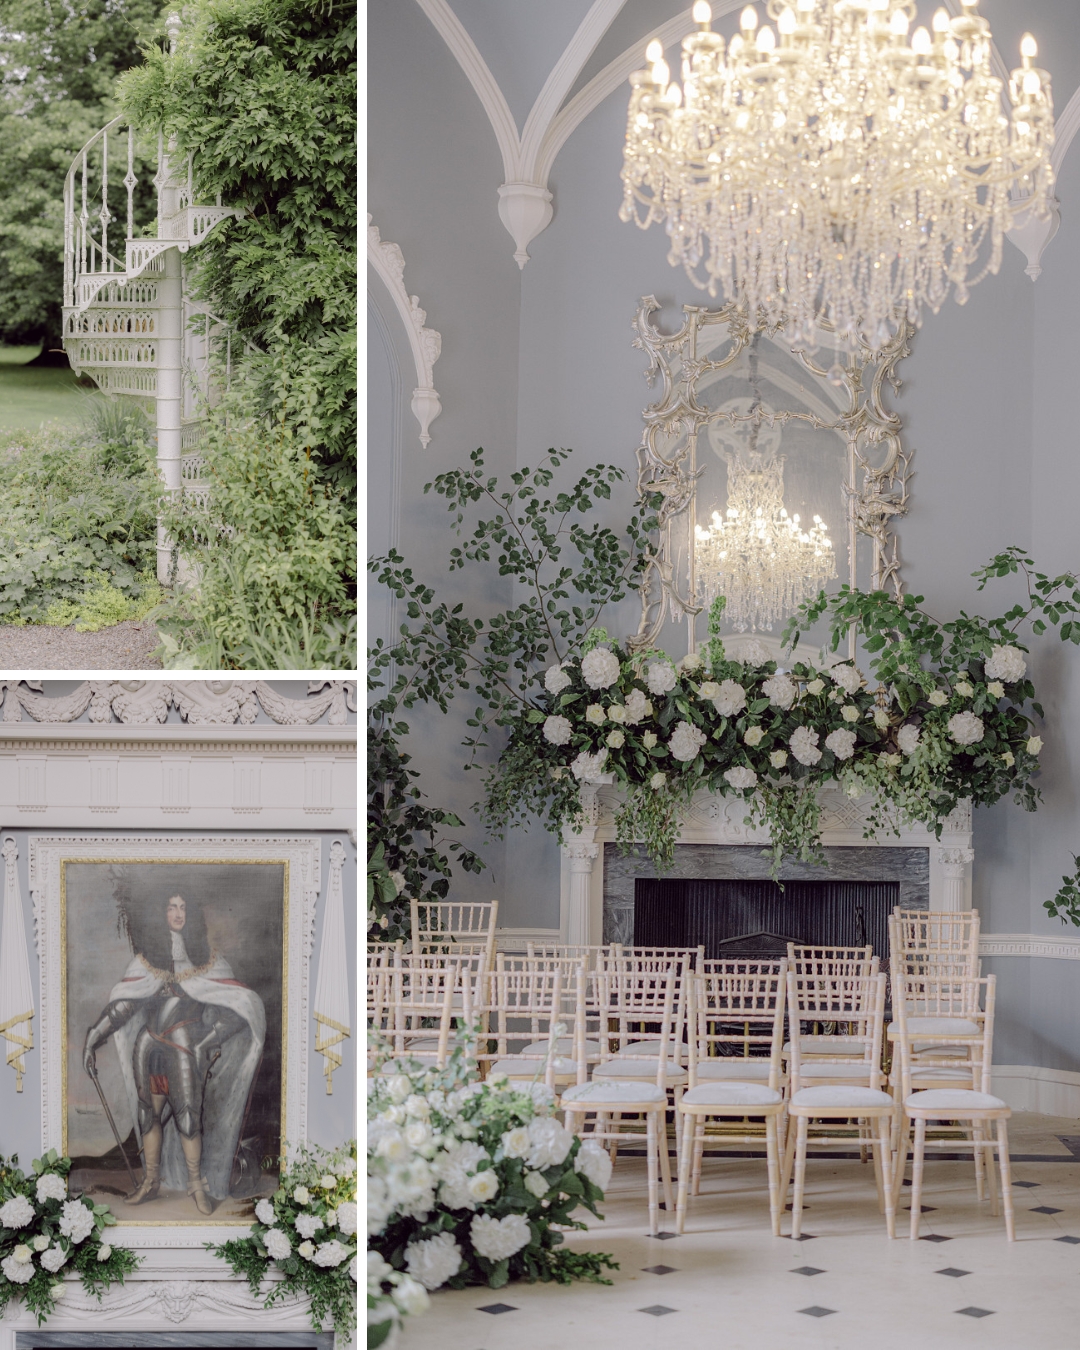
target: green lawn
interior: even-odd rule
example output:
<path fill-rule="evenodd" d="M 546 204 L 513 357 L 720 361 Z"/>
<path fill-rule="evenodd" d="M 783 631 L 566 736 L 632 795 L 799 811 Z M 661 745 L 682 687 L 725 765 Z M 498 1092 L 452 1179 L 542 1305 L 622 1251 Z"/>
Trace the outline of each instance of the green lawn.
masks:
<path fill-rule="evenodd" d="M 78 425 L 82 420 L 86 392 L 78 387 L 75 375 L 68 369 L 36 368 L 28 369 L 26 364 L 38 354 L 38 348 L 0 346 L 0 430 L 37 430 L 43 423 L 52 421 L 65 425 Z"/>

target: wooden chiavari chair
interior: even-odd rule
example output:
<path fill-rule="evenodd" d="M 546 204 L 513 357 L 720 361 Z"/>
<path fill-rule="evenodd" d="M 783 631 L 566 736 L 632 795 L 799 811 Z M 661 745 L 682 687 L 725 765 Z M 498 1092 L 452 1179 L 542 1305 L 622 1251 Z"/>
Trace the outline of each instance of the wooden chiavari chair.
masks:
<path fill-rule="evenodd" d="M 412 950 L 414 954 L 483 955 L 485 968 L 491 968 L 494 952 L 499 902 L 456 902 L 452 901 L 424 902 L 412 898 L 410 905 Z"/>
<path fill-rule="evenodd" d="M 553 1092 L 578 1081 L 578 1066 L 575 1058 L 559 1053 L 560 1026 L 567 1011 L 563 1002 L 563 970 L 559 963 L 540 964 L 527 958 L 514 958 L 498 952 L 494 968 L 485 973 L 483 1006 L 487 1024 L 476 1056 L 489 1075 L 502 1075 L 513 1081 L 530 1082 L 542 1079 Z"/>

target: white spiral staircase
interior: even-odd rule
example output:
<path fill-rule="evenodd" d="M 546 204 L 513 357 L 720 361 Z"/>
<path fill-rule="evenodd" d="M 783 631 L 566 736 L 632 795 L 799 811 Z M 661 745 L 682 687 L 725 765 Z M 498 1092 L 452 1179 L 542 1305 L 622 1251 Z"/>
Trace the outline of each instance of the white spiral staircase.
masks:
<path fill-rule="evenodd" d="M 202 416 L 210 398 L 210 348 L 215 339 L 224 337 L 229 372 L 232 335 L 223 323 L 187 295 L 190 265 L 183 257 L 221 223 L 244 212 L 220 205 L 198 204 L 192 180 L 192 156 L 174 166 L 160 136 L 157 149 L 156 219 L 136 222 L 136 130 L 118 117 L 99 130 L 75 157 L 65 180 L 65 225 L 63 343 L 73 371 L 90 376 L 104 394 L 125 394 L 156 402 L 157 462 L 166 490 L 206 493 L 198 445 Z M 161 582 L 175 581 L 173 551 L 164 530 L 158 526 L 157 573 Z M 112 207 L 122 202 L 126 189 L 126 223 L 122 259 L 109 250 L 110 225 L 118 233 Z"/>

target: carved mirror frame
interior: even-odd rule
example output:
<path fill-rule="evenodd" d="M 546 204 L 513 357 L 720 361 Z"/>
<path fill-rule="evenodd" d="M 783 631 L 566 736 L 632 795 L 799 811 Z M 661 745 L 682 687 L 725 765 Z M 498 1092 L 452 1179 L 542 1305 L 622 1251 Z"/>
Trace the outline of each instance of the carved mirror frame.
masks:
<path fill-rule="evenodd" d="M 637 451 L 639 493 L 660 493 L 659 527 L 640 589 L 641 615 L 637 633 L 627 640 L 632 652 L 653 648 L 667 619 L 688 621 L 689 651 L 696 650 L 695 618 L 706 607 L 697 587 L 693 563 L 697 481 L 704 470 L 698 465 L 698 436 L 710 423 L 748 421 L 756 415 L 706 407 L 699 397 L 703 380 L 733 365 L 758 334 L 774 339 L 784 324 L 753 326 L 740 306 L 732 302 L 717 310 L 687 304 L 681 329 L 667 336 L 650 319 L 661 306 L 652 295 L 643 297 L 632 325 L 637 333 L 632 345 L 648 354 L 651 363 L 644 375 L 652 386 L 660 376 L 660 396 L 644 410 L 644 430 Z M 893 521 L 907 513 L 911 452 L 901 444 L 901 419 L 881 401 L 887 383 L 896 393 L 901 385 L 895 369 L 909 352 L 914 326 L 901 317 L 894 338 L 877 352 L 864 345 L 853 352 L 839 348 L 835 353 L 840 368 L 825 369 L 807 349 L 790 347 L 791 355 L 815 378 L 844 392 L 847 403 L 832 420 L 811 411 L 774 411 L 769 425 L 799 419 L 826 433 L 838 433 L 846 443 L 847 461 L 843 493 L 849 584 L 856 585 L 856 545 L 860 534 L 872 541 L 871 588 L 903 593 L 898 542 Z M 725 330 L 721 342 L 702 342 L 703 332 Z M 832 329 L 821 325 L 826 341 Z"/>

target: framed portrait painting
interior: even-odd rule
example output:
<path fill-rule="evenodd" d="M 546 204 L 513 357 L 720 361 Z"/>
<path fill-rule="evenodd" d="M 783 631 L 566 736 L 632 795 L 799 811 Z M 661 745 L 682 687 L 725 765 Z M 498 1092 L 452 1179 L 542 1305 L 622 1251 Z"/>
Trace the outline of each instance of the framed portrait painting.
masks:
<path fill-rule="evenodd" d="M 69 1187 L 109 1206 L 130 1245 L 198 1245 L 206 1231 L 220 1239 L 223 1228 L 245 1229 L 253 1220 L 254 1203 L 276 1190 L 285 1144 L 305 1141 L 310 944 L 321 869 L 321 845 L 317 838 L 96 836 L 30 840 L 30 877 L 41 944 L 44 1144 L 72 1157 Z"/>

